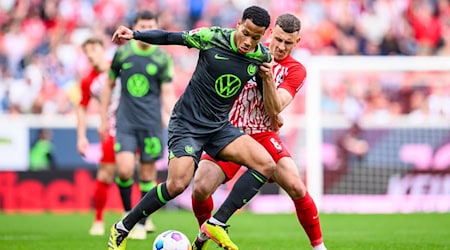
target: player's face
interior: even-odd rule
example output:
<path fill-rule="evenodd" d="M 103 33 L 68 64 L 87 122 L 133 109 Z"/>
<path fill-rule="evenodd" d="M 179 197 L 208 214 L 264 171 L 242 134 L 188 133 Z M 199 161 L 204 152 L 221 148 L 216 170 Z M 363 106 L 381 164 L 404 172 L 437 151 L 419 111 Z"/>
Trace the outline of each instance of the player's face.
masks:
<path fill-rule="evenodd" d="M 155 19 L 139 19 L 133 27 L 133 30 L 140 30 L 138 31 L 148 30 L 157 29 L 158 27 L 157 23 Z"/>
<path fill-rule="evenodd" d="M 133 26 L 133 30 L 140 30 L 138 31 L 149 30 L 158 29 L 158 25 L 155 19 L 139 19 Z M 151 46 L 150 44 L 139 41 L 138 42 L 138 43 L 142 49 L 146 49 L 150 47 Z"/>
<path fill-rule="evenodd" d="M 96 68 L 99 67 L 104 57 L 104 49 L 101 44 L 95 43 L 89 43 L 84 46 L 83 49 L 84 54 L 85 54 L 92 66 Z"/>
<path fill-rule="evenodd" d="M 264 35 L 266 28 L 255 25 L 251 20 L 247 19 L 244 21 L 239 21 L 236 28 L 237 30 L 234 38 L 235 44 L 239 52 L 244 54 L 254 52 L 257 45 L 261 39 Z"/>
<path fill-rule="evenodd" d="M 300 37 L 299 32 L 288 33 L 282 30 L 282 28 L 277 25 L 272 30 L 270 43 L 269 48 L 271 53 L 276 61 L 282 60 L 288 56 L 296 46 L 299 41 L 300 41 Z"/>

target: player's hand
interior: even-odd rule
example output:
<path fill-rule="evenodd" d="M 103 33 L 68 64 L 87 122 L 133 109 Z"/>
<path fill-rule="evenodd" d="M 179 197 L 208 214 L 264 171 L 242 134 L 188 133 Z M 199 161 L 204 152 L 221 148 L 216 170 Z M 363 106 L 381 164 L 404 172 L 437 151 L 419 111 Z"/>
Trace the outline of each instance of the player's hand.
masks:
<path fill-rule="evenodd" d="M 124 26 L 119 26 L 115 32 L 114 33 L 112 38 L 112 42 L 118 45 L 122 45 L 127 41 L 133 39 L 133 31 L 130 29 Z"/>
<path fill-rule="evenodd" d="M 272 129 L 276 132 L 278 132 L 280 129 L 284 124 L 284 120 L 282 116 L 281 115 L 271 116 L 272 122 L 271 120 L 272 125 Z"/>
<path fill-rule="evenodd" d="M 272 72 L 271 67 L 272 69 L 272 63 L 265 62 L 260 65 L 258 73 L 259 74 L 261 78 L 266 79 L 273 79 Z"/>
<path fill-rule="evenodd" d="M 84 157 L 86 155 L 86 151 L 88 147 L 89 143 L 88 139 L 86 137 L 82 137 L 77 139 L 77 149 L 80 155 Z"/>

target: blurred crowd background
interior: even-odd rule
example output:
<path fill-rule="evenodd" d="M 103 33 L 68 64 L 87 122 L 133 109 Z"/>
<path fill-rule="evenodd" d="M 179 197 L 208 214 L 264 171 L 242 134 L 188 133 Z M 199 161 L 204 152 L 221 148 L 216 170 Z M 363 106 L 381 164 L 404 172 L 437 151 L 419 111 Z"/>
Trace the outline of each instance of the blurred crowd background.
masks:
<path fill-rule="evenodd" d="M 129 25 L 138 10 L 148 9 L 159 13 L 160 28 L 175 31 L 188 30 L 196 27 L 217 25 L 224 27 L 234 27 L 244 8 L 254 4 L 266 7 L 274 20 L 279 15 L 287 12 L 297 15 L 302 22 L 302 39 L 294 54 L 301 61 L 315 55 L 340 56 L 391 56 L 395 55 L 410 56 L 450 56 L 450 0 L 249 0 L 245 1 L 237 0 L 0 0 L 0 114 L 60 114 L 73 115 L 79 99 L 79 79 L 89 69 L 89 65 L 80 48 L 80 44 L 90 36 L 103 37 L 111 57 L 117 47 L 108 41 L 118 25 Z M 372 113 L 398 115 L 431 114 L 450 118 L 450 73 L 428 73 L 330 74 L 324 81 L 322 110 L 326 113 L 343 113 L 352 117 Z M 162 46 L 173 55 L 175 66 L 174 84 L 178 95 L 183 91 L 195 66 L 197 51 L 178 46 Z M 304 92 L 298 99 L 293 112 L 301 114 L 304 110 Z M 88 111 L 92 113 L 99 112 L 95 104 Z"/>

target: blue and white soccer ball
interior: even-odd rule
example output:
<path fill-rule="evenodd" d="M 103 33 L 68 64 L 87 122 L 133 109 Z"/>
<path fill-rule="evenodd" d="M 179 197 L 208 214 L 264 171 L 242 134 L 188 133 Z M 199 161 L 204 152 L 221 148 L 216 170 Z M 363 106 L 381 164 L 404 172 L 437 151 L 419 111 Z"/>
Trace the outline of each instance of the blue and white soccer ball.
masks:
<path fill-rule="evenodd" d="M 155 239 L 153 243 L 153 250 L 191 250 L 191 245 L 189 240 L 186 235 L 178 231 L 174 230 L 168 230 L 158 235 Z"/>

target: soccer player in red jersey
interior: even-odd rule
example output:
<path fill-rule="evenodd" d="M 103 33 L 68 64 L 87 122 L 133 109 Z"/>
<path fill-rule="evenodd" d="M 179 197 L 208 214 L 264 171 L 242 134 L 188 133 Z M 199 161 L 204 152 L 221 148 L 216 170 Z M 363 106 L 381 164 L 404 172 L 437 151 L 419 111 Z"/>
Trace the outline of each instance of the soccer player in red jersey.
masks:
<path fill-rule="evenodd" d="M 89 143 L 86 133 L 86 126 L 87 122 L 86 110 L 91 98 L 95 98 L 96 100 L 100 101 L 101 92 L 108 76 L 107 73 L 110 67 L 110 63 L 105 54 L 105 50 L 102 39 L 97 38 L 89 38 L 82 44 L 82 48 L 92 67 L 91 71 L 82 78 L 80 86 L 81 88 L 81 98 L 77 112 L 77 149 L 81 156 L 86 156 Z M 116 110 L 118 102 L 118 96 L 116 96 L 109 109 L 109 130 L 107 136 L 101 139 L 101 143 L 102 155 L 96 176 L 96 181 L 94 193 L 95 219 L 93 224 L 89 232 L 92 235 L 104 235 L 105 231 L 103 219 L 103 213 L 106 203 L 110 184 L 114 181 L 115 167 L 114 138 L 115 108 Z"/>
<path fill-rule="evenodd" d="M 291 102 L 303 84 L 306 74 L 304 66 L 290 55 L 292 51 L 300 40 L 300 20 L 292 14 L 285 14 L 278 17 L 272 30 L 269 48 L 274 60 L 273 64 L 265 63 L 260 67 L 260 74 L 266 74 L 263 83 L 262 94 L 255 81 L 249 81 L 236 101 L 230 112 L 229 118 L 232 124 L 251 136 L 265 147 L 277 164 L 275 171 L 270 179 L 279 184 L 289 195 L 294 203 L 298 220 L 306 233 L 314 250 L 322 250 L 326 249 L 323 242 L 317 208 L 300 177 L 298 169 L 290 154 L 283 144 L 277 132 L 282 122 L 278 116 Z M 194 213 L 200 226 L 209 219 L 214 208 L 212 195 L 219 185 L 228 181 L 237 173 L 241 166 L 231 162 L 217 161 L 211 156 L 204 154 L 195 175 L 193 188 L 192 203 Z M 192 246 L 195 249 L 205 249 L 209 238 L 201 231 Z"/>

